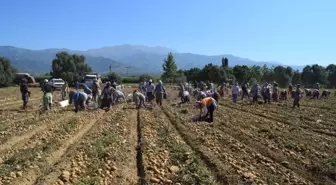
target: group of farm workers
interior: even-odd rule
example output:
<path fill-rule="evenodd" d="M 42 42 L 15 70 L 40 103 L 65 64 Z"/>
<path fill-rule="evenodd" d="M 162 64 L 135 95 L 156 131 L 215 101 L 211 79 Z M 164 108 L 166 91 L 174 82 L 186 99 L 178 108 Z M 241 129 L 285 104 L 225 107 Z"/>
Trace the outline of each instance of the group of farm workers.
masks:
<path fill-rule="evenodd" d="M 250 93 L 248 90 L 248 86 L 249 84 L 245 82 L 241 87 L 241 90 L 237 83 L 235 83 L 232 89 L 232 94 L 233 102 L 237 104 L 238 96 L 242 94 L 242 101 L 246 95 L 250 100 L 250 94 L 252 97 L 252 101 L 253 103 L 257 103 L 259 97 L 263 97 L 264 103 L 270 103 L 272 98 L 273 102 L 278 102 L 279 98 L 281 100 L 287 100 L 287 95 L 289 94 L 293 99 L 293 108 L 298 107 L 300 107 L 300 100 L 302 97 L 303 92 L 300 88 L 300 84 L 296 84 L 296 89 L 294 92 L 292 84 L 289 84 L 288 91 L 288 92 L 284 89 L 280 91 L 278 87 L 278 83 L 274 82 L 272 87 L 271 83 L 265 82 L 260 88 L 259 84 L 256 84 L 252 87 Z M 319 90 L 315 90 L 316 92 Z M 336 97 L 336 92 L 335 95 Z"/>
<path fill-rule="evenodd" d="M 139 86 L 139 89 L 134 90 L 133 95 L 133 100 L 136 104 L 136 108 L 138 109 L 142 107 L 145 107 L 146 109 L 145 101 L 147 101 L 151 104 L 153 105 L 152 101 L 155 99 L 157 104 L 161 106 L 162 106 L 163 100 L 165 97 L 166 99 L 166 91 L 161 80 L 159 82 L 157 85 L 154 85 L 152 79 L 151 79 L 147 82 L 141 82 Z"/>

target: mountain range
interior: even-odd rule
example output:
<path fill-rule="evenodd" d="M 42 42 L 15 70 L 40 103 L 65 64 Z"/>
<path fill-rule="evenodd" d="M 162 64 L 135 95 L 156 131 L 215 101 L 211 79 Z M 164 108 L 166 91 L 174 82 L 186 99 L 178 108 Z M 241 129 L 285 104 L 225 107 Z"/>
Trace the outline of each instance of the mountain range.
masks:
<path fill-rule="evenodd" d="M 255 65 L 263 66 L 264 65 L 271 66 L 284 65 L 278 62 L 266 61 L 256 61 L 227 54 L 210 56 L 190 53 L 180 53 L 172 49 L 160 46 L 154 47 L 139 45 L 132 45 L 126 44 L 109 47 L 105 47 L 94 49 L 90 49 L 85 51 L 65 49 L 57 49 L 53 48 L 41 50 L 33 50 L 8 46 L 0 46 L 0 55 L 11 60 L 13 66 L 21 72 L 27 72 L 35 75 L 44 74 L 51 70 L 51 63 L 58 52 L 65 51 L 74 54 L 80 54 L 86 56 L 86 62 L 92 67 L 93 71 L 98 72 L 103 74 L 109 72 L 109 66 L 112 65 L 112 71 L 122 75 L 138 75 L 143 74 L 160 75 L 162 72 L 162 65 L 163 61 L 167 56 L 168 52 L 172 52 L 176 61 L 177 65 L 179 69 L 188 69 L 193 67 L 197 67 L 201 68 L 210 63 L 221 65 L 221 58 L 224 57 L 228 58 L 229 62 L 229 66 L 242 65 L 250 66 Z M 304 66 L 290 66 L 296 70 L 302 70 Z"/>

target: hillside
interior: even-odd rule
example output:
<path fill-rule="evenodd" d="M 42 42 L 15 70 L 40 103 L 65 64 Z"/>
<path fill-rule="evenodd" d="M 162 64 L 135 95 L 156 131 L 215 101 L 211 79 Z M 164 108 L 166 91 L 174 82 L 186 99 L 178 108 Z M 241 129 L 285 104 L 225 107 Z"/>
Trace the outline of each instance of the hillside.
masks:
<path fill-rule="evenodd" d="M 87 62 L 93 69 L 93 70 L 101 73 L 105 73 L 109 71 L 109 66 L 112 65 L 112 71 L 125 75 L 127 71 L 126 67 L 130 67 L 128 73 L 134 75 L 145 73 L 156 75 L 160 74 L 162 70 L 162 62 L 166 57 L 168 52 L 173 52 L 179 69 L 188 69 L 192 67 L 202 67 L 207 64 L 211 63 L 220 65 L 222 56 L 229 58 L 229 66 L 240 65 L 246 65 L 250 66 L 255 65 L 262 65 L 266 64 L 267 66 L 280 65 L 278 62 L 260 62 L 238 57 L 231 55 L 225 55 L 209 56 L 190 53 L 180 53 L 175 51 L 175 50 L 159 46 L 152 47 L 137 45 L 117 45 L 119 46 L 105 47 L 94 49 L 90 49 L 86 51 L 79 51 L 67 49 L 56 49 L 32 50 L 10 46 L 0 46 L 0 55 L 10 59 L 13 65 L 22 72 L 28 72 L 34 74 L 41 74 L 50 71 L 51 62 L 55 57 L 56 53 L 62 51 L 66 51 L 70 53 L 76 53 L 86 56 Z M 301 70 L 304 66 L 290 66 L 296 69 Z"/>

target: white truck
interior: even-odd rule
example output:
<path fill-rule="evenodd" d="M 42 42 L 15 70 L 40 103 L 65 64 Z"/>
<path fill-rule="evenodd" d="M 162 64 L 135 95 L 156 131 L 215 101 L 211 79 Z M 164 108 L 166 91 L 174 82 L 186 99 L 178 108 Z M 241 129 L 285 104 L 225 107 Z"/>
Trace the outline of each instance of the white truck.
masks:
<path fill-rule="evenodd" d="M 99 74 L 97 73 L 88 73 L 90 74 L 86 74 L 84 78 L 84 83 L 90 88 L 92 88 L 92 83 L 93 85 L 94 80 L 99 80 L 97 81 L 101 84 L 102 82 Z"/>
<path fill-rule="evenodd" d="M 49 82 L 52 86 L 53 84 L 53 88 L 54 86 L 56 90 L 61 90 L 63 86 L 65 83 L 65 81 L 63 79 L 59 78 L 60 79 L 52 78 Z"/>

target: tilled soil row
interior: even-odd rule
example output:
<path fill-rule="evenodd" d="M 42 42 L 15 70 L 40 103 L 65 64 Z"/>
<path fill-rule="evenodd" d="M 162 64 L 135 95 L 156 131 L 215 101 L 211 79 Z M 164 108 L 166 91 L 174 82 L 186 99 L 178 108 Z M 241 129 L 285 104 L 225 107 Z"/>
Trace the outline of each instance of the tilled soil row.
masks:
<path fill-rule="evenodd" d="M 290 121 L 282 121 L 276 118 L 271 118 L 262 114 L 255 113 L 250 111 L 243 111 L 240 109 L 233 106 L 228 107 L 222 106 L 226 111 L 230 111 L 234 110 L 238 111 L 237 116 L 238 117 L 244 114 L 244 118 L 249 119 L 254 118 L 258 120 L 258 117 L 265 119 L 259 123 L 254 126 L 260 126 L 264 121 L 267 126 L 268 124 L 271 131 L 278 134 L 277 136 L 282 139 L 289 140 L 282 142 L 290 149 L 296 148 L 299 151 L 303 151 L 309 149 L 310 152 L 306 152 L 309 153 L 319 154 L 316 156 L 325 156 L 319 153 L 321 149 L 326 152 L 331 154 L 335 152 L 335 148 L 332 143 L 334 143 L 336 138 L 325 135 L 316 134 L 315 132 L 311 132 L 308 128 L 297 127 L 293 126 Z M 299 143 L 304 149 L 298 149 Z M 291 143 L 295 144 L 293 147 Z M 276 141 L 281 141 L 280 139 Z"/>
<path fill-rule="evenodd" d="M 6 124 L 0 125 L 0 142 L 3 143 L 11 137 L 15 135 L 25 135 L 26 133 L 33 132 L 37 130 L 43 131 L 43 129 L 50 125 L 49 123 L 53 124 L 53 122 L 59 122 L 59 120 L 61 120 L 65 119 L 68 115 L 73 113 L 68 109 L 61 109 L 55 110 L 55 109 L 43 115 L 36 114 L 36 116 L 32 118 L 28 117 L 28 119 L 20 121 L 16 121 L 10 122 Z"/>
<path fill-rule="evenodd" d="M 223 131 L 247 145 L 253 147 L 253 149 L 268 157 L 274 161 L 291 170 L 314 183 L 320 183 L 327 184 L 331 181 L 325 176 L 321 175 L 321 179 L 317 179 L 317 175 L 310 170 L 315 164 L 318 164 L 327 159 L 333 156 L 334 146 L 326 145 L 330 148 L 324 151 L 320 149 L 318 151 L 318 145 L 314 148 L 306 142 L 308 139 L 297 138 L 297 135 L 278 128 L 274 128 L 268 121 L 266 122 L 261 119 L 255 118 L 251 120 L 249 115 L 230 109 L 232 110 L 227 110 L 225 114 L 221 113 L 219 115 L 219 120 L 227 120 L 225 121 L 219 121 L 217 129 L 222 130 Z M 238 116 L 241 119 L 237 119 Z M 244 120 L 250 120 L 248 121 L 242 121 Z"/>
<path fill-rule="evenodd" d="M 273 121 L 285 124 L 291 127 L 291 130 L 300 130 L 300 132 L 304 132 L 308 135 L 311 135 L 311 137 L 318 137 L 321 139 L 328 139 L 329 141 L 333 141 L 336 137 L 336 133 L 333 132 L 328 129 L 329 130 L 317 129 L 316 129 L 309 127 L 311 124 L 314 128 L 313 123 L 308 124 L 310 123 L 309 122 L 301 121 L 295 122 L 297 121 L 291 121 L 284 119 L 278 118 L 278 115 L 276 114 L 272 116 L 268 112 L 267 114 L 263 112 L 261 113 L 254 110 L 253 111 L 238 106 L 227 104 L 222 104 L 223 106 L 231 109 L 235 109 L 255 116 L 259 116 Z M 317 124 L 319 123 L 314 123 Z"/>
<path fill-rule="evenodd" d="M 329 112 L 330 111 L 313 109 L 311 108 L 307 109 L 303 108 L 297 109 L 293 109 L 292 107 L 285 104 L 281 104 L 284 102 L 280 102 L 282 103 L 274 104 L 253 105 L 249 104 L 242 104 L 241 106 L 247 109 L 258 110 L 259 112 L 263 111 L 267 113 L 271 113 L 277 115 L 283 119 L 287 120 L 302 121 L 307 122 L 307 121 L 313 124 L 317 122 L 316 128 L 320 128 L 324 129 L 328 128 L 332 129 L 332 126 L 334 126 L 334 114 Z"/>
<path fill-rule="evenodd" d="M 252 182 L 260 184 L 267 183 L 278 183 L 282 184 L 287 183 L 297 183 L 306 184 L 307 182 L 298 175 L 293 173 L 288 173 L 286 168 L 279 163 L 275 162 L 270 158 L 264 155 L 254 148 L 254 145 L 251 146 L 239 140 L 239 133 L 231 133 L 237 131 L 226 127 L 222 129 L 217 121 L 213 127 L 200 123 L 190 122 L 189 114 L 188 117 L 181 116 L 181 120 L 192 130 L 200 137 L 199 144 L 205 147 L 210 152 L 217 154 L 217 156 L 222 162 L 227 164 L 232 167 L 241 178 L 248 182 Z M 199 114 L 198 110 L 188 110 L 193 114 Z M 218 113 L 216 113 L 216 117 L 218 117 Z"/>
<path fill-rule="evenodd" d="M 191 125 L 184 123 L 182 118 L 179 114 L 174 111 L 166 107 L 168 106 L 163 106 L 163 111 L 171 123 L 176 129 L 179 134 L 183 139 L 191 148 L 197 157 L 199 157 L 211 172 L 216 179 L 219 184 L 249 184 L 250 181 L 243 179 L 241 175 L 224 160 L 222 160 L 222 156 L 217 152 L 213 152 L 212 150 L 209 150 L 209 146 L 202 145 L 203 140 L 199 134 L 199 130 Z"/>
<path fill-rule="evenodd" d="M 118 105 L 109 112 L 108 115 L 99 120 L 96 124 L 81 140 L 78 144 L 68 150 L 65 155 L 66 159 L 57 163 L 52 172 L 41 175 L 35 184 L 107 184 L 137 184 L 137 171 L 135 158 L 136 154 L 135 145 L 136 147 L 136 111 L 127 108 L 123 109 L 123 105 Z"/>
<path fill-rule="evenodd" d="M 55 134 L 56 137 L 48 139 L 47 143 L 37 146 L 33 149 L 31 159 L 27 161 L 31 165 L 24 165 L 25 167 L 22 171 L 23 176 L 15 179 L 10 183 L 14 185 L 17 184 L 24 184 L 28 185 L 30 184 L 34 184 L 40 174 L 51 169 L 51 166 L 55 165 L 62 157 L 69 147 L 76 143 L 85 133 L 93 127 L 96 122 L 97 118 L 103 116 L 105 112 L 99 112 L 96 116 L 91 113 L 84 112 L 80 112 L 78 116 L 84 118 L 87 116 L 91 118 L 86 120 L 82 119 L 79 119 L 79 123 L 75 122 L 70 124 L 68 129 L 62 130 Z"/>
<path fill-rule="evenodd" d="M 40 170 L 45 168 L 42 162 L 47 155 L 49 153 L 56 149 L 60 144 L 70 137 L 70 135 L 74 133 L 83 126 L 80 124 L 84 122 L 79 118 L 74 117 L 70 117 L 66 120 L 62 120 L 64 121 L 60 124 L 54 125 L 49 129 L 42 132 L 36 134 L 30 138 L 22 142 L 18 143 L 9 149 L 3 152 L 2 158 L 4 163 L 1 166 L 2 169 L 7 168 L 6 173 L 1 175 L 1 179 L 3 183 L 8 184 L 12 184 L 12 179 L 19 178 L 23 176 L 27 170 L 35 168 Z"/>
<path fill-rule="evenodd" d="M 168 119 L 159 108 L 152 111 L 142 110 L 140 112 L 140 118 L 143 141 L 142 139 L 143 163 L 146 175 L 145 179 L 148 184 L 218 184 L 211 173 L 193 151 L 185 142 L 178 133 Z"/>
<path fill-rule="evenodd" d="M 314 165 L 319 164 L 333 156 L 334 150 L 330 150 L 331 142 L 328 146 L 323 139 L 319 142 L 325 143 L 327 147 L 326 153 L 318 147 L 321 147 L 315 144 L 316 150 L 311 148 L 309 137 L 303 138 L 297 138 L 301 133 L 295 134 L 288 131 L 284 132 L 283 128 L 287 128 L 289 126 L 270 120 L 266 120 L 258 116 L 251 116 L 251 114 L 243 112 L 239 110 L 230 108 L 221 105 L 215 113 L 216 121 L 219 120 L 219 124 L 215 124 L 215 129 L 223 131 L 227 135 L 238 140 L 247 146 L 251 146 L 252 150 L 258 151 L 264 156 L 295 172 L 300 176 L 310 180 L 315 183 L 319 183 L 328 184 L 330 181 L 326 174 L 320 174 L 317 178 L 317 174 L 310 169 L 315 168 Z M 192 111 L 195 109 L 189 109 L 193 106 L 186 104 L 182 108 L 174 107 L 175 110 L 182 112 L 192 112 L 199 115 L 199 111 Z M 282 169 L 269 164 L 268 167 L 275 172 L 280 171 L 274 169 Z M 282 170 L 284 173 L 285 168 Z M 187 115 L 191 117 L 193 115 Z M 211 140 L 217 140 L 215 138 Z M 301 142 L 307 142 L 305 144 Z"/>

